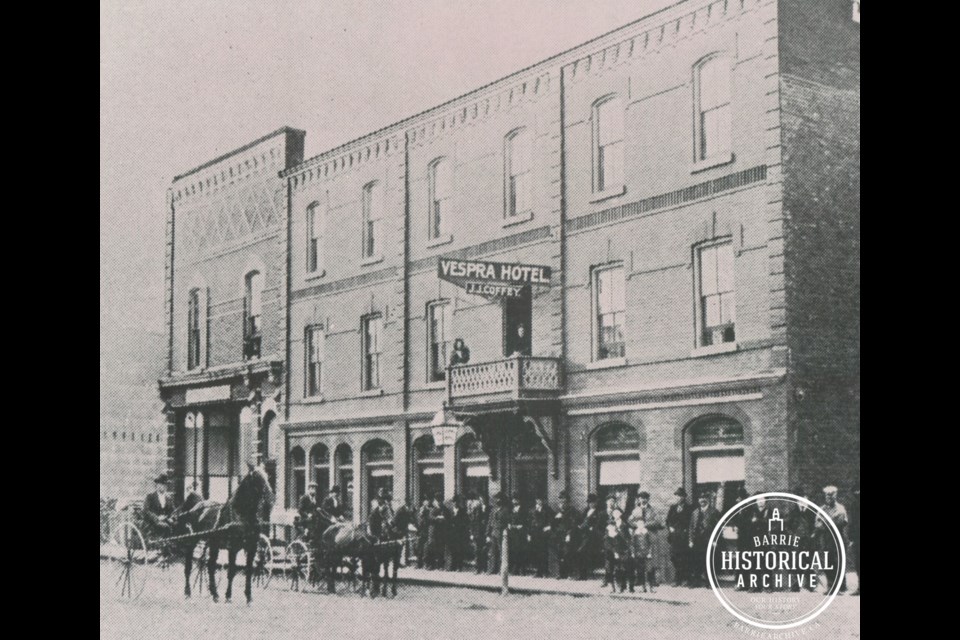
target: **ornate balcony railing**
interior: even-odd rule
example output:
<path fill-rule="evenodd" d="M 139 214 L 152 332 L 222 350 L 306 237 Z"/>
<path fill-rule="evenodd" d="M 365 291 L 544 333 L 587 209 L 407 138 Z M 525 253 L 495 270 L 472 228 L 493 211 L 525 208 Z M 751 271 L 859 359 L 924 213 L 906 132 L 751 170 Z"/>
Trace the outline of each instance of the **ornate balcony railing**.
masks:
<path fill-rule="evenodd" d="M 510 358 L 489 362 L 452 366 L 448 372 L 448 397 L 451 403 L 456 403 L 458 399 L 478 399 L 483 396 L 491 396 L 498 399 L 512 399 L 539 398 L 548 397 L 561 391 L 561 367 L 559 358 L 524 356 L 515 356 Z"/>

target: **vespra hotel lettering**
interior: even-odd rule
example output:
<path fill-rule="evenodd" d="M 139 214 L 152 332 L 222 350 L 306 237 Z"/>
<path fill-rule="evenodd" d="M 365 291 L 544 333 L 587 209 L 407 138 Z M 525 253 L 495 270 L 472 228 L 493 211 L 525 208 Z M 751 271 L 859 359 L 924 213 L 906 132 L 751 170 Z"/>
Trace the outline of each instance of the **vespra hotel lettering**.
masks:
<path fill-rule="evenodd" d="M 458 279 L 469 280 L 494 281 L 507 285 L 544 285 L 549 286 L 551 277 L 551 267 L 513 263 L 503 263 L 480 261 L 457 260 L 440 258 L 438 264 L 438 276 L 443 279 L 454 281 Z"/>

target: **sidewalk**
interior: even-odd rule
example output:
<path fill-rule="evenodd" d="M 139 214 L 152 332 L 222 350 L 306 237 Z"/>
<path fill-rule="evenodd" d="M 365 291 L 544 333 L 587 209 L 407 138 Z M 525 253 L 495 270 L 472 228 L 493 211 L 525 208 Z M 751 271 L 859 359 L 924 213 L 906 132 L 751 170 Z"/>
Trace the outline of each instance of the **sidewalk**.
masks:
<path fill-rule="evenodd" d="M 601 587 L 601 577 L 584 580 L 571 580 L 552 578 L 541 578 L 530 576 L 509 576 L 509 589 L 511 593 L 534 595 L 538 594 L 565 595 L 576 597 L 600 597 L 637 600 L 682 606 L 693 604 L 706 595 L 712 597 L 710 590 L 668 586 L 657 586 L 655 593 L 623 593 L 611 594 L 608 587 Z M 402 567 L 398 574 L 399 582 L 404 583 L 432 586 L 458 587 L 499 592 L 501 588 L 501 579 L 500 575 L 478 574 L 471 571 L 456 572 L 443 570 L 429 570 L 412 567 Z"/>

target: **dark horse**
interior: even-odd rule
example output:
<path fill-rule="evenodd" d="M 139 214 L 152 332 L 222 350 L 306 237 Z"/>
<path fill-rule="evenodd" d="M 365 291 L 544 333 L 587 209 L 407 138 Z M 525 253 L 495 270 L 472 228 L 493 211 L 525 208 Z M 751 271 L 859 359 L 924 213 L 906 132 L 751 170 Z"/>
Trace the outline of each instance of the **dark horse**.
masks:
<path fill-rule="evenodd" d="M 397 596 L 398 570 L 401 562 L 402 552 L 409 535 L 416 531 L 415 523 L 416 519 L 415 512 L 403 503 L 392 516 L 384 522 L 378 542 L 375 546 L 374 557 L 376 564 L 373 568 L 372 573 L 374 597 L 378 586 L 381 568 L 383 573 L 381 585 L 381 596 L 388 596 L 388 584 L 393 597 Z"/>
<path fill-rule="evenodd" d="M 229 602 L 232 596 L 232 584 L 236 569 L 236 553 L 242 549 L 245 556 L 245 594 L 248 604 L 252 601 L 251 579 L 261 528 L 269 519 L 269 511 L 273 501 L 273 495 L 266 478 L 255 466 L 248 464 L 249 470 L 228 502 L 224 504 L 208 501 L 200 502 L 177 518 L 174 533 L 183 536 L 183 542 L 179 546 L 183 555 L 185 584 L 184 593 L 187 598 L 191 596 L 190 577 L 192 572 L 194 547 L 202 540 L 206 540 L 208 549 L 207 568 L 210 594 L 215 602 L 219 600 L 216 577 L 220 549 L 228 549 L 228 580 L 225 598 Z"/>

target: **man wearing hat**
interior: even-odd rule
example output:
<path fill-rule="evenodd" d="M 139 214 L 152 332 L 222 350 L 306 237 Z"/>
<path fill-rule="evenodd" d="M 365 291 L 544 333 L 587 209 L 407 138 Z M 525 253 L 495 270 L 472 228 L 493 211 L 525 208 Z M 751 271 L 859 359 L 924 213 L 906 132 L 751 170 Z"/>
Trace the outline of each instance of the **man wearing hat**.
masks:
<path fill-rule="evenodd" d="M 313 530 L 317 508 L 316 493 L 318 485 L 314 482 L 310 482 L 307 487 L 307 491 L 300 499 L 298 503 L 298 509 L 299 527 L 306 537 L 309 537 L 309 533 Z"/>
<path fill-rule="evenodd" d="M 674 493 L 675 500 L 668 510 L 665 522 L 667 530 L 667 538 L 670 549 L 670 556 L 674 571 L 674 586 L 680 586 L 690 579 L 689 558 L 690 553 L 689 544 L 689 527 L 691 519 L 690 507 L 687 501 L 687 494 L 684 488 L 680 487 Z"/>
<path fill-rule="evenodd" d="M 368 524 L 371 535 L 379 539 L 383 537 L 386 525 L 390 522 L 392 515 L 391 494 L 387 488 L 382 487 L 378 490 L 375 502 L 369 517 Z"/>
<path fill-rule="evenodd" d="M 608 519 L 607 512 L 598 506 L 598 495 L 590 493 L 587 500 L 588 505 L 578 526 L 580 540 L 577 553 L 578 557 L 579 575 L 580 580 L 586 579 L 595 570 L 603 556 L 603 539 Z"/>
<path fill-rule="evenodd" d="M 842 544 L 846 544 L 847 530 L 849 521 L 846 509 L 837 499 L 838 490 L 836 486 L 830 485 L 823 488 L 824 501 L 821 508 L 833 522 L 840 534 Z M 815 528 L 819 542 L 820 551 L 836 554 L 836 550 L 833 535 L 828 529 L 823 520 L 818 518 L 815 522 Z M 839 593 L 844 593 L 847 589 L 846 576 L 839 576 L 839 560 L 832 564 L 833 569 L 826 572 L 828 591 L 832 589 L 837 579 L 842 579 Z"/>
<path fill-rule="evenodd" d="M 146 496 L 143 506 L 143 514 L 147 530 L 151 537 L 168 537 L 172 529 L 171 518 L 174 512 L 173 498 L 168 491 L 167 485 L 169 481 L 168 473 L 163 473 L 154 479 L 155 490 Z"/>
<path fill-rule="evenodd" d="M 486 538 L 488 549 L 488 573 L 495 574 L 500 573 L 501 553 L 501 547 L 504 531 L 509 523 L 509 510 L 505 496 L 499 492 L 494 495 L 493 504 L 488 519 Z"/>
<path fill-rule="evenodd" d="M 698 498 L 698 508 L 692 513 L 689 530 L 689 547 L 692 552 L 691 563 L 691 586 L 703 586 L 708 584 L 706 573 L 706 553 L 711 535 L 719 520 L 720 514 L 713 505 L 713 495 L 709 492 L 703 491 Z"/>
<path fill-rule="evenodd" d="M 552 537 L 558 564 L 558 578 L 565 579 L 572 575 L 571 561 L 575 558 L 575 552 L 577 544 L 577 526 L 578 516 L 569 499 L 567 491 L 563 490 L 559 494 L 559 506 L 553 517 Z"/>
<path fill-rule="evenodd" d="M 340 496 L 341 490 L 338 485 L 334 485 L 330 489 L 327 496 L 324 499 L 321 506 L 324 511 L 338 521 L 344 521 L 345 508 L 342 500 Z"/>

